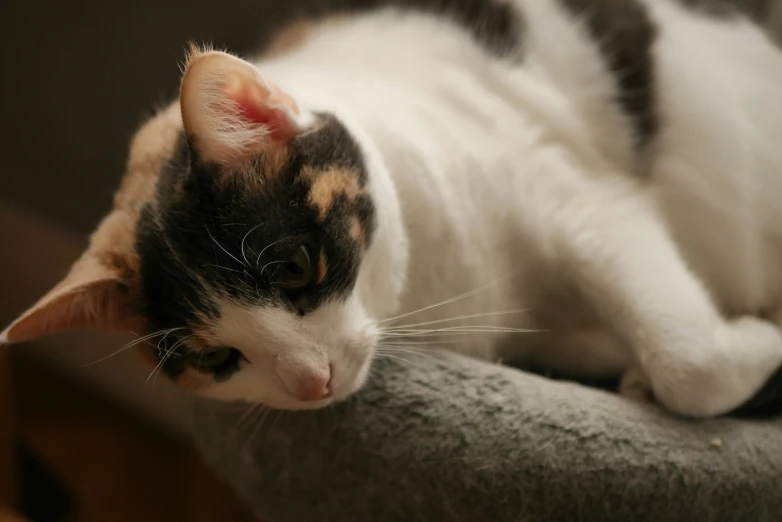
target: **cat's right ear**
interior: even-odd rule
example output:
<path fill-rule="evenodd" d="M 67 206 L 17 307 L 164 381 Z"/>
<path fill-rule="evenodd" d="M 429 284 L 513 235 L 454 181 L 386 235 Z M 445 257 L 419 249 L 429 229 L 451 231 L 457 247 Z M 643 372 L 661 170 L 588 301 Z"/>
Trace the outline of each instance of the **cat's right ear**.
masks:
<path fill-rule="evenodd" d="M 214 51 L 202 52 L 192 46 L 180 87 L 180 104 L 184 129 L 201 161 L 219 165 L 241 163 L 249 159 L 255 154 L 285 142 L 304 130 L 313 122 L 312 115 L 301 109 L 293 98 L 259 73 L 253 65 L 227 53 Z"/>

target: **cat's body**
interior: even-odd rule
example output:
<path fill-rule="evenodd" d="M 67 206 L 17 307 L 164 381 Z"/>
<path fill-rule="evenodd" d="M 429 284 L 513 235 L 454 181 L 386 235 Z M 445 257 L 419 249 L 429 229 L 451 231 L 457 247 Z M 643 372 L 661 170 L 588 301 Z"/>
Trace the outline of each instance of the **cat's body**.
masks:
<path fill-rule="evenodd" d="M 782 363 L 782 335 L 771 322 L 739 317 L 782 312 L 782 105 L 782 54 L 760 28 L 721 1 L 718 14 L 674 0 L 454 2 L 450 19 L 416 9 L 386 9 L 297 27 L 282 47 L 253 64 L 288 97 L 260 107 L 249 93 L 258 88 L 245 66 L 210 53 L 194 56 L 183 81 L 182 108 L 189 145 L 177 144 L 178 104 L 142 130 L 131 154 L 131 175 L 117 201 L 124 218 L 132 222 L 123 284 L 140 286 L 127 306 L 158 329 L 185 328 L 199 338 L 190 351 L 233 345 L 251 361 L 235 361 L 213 387 L 198 377 L 196 387 L 216 397 L 266 402 L 276 407 L 313 407 L 347 396 L 362 384 L 377 343 L 420 349 L 438 345 L 488 359 L 506 359 L 581 375 L 627 375 L 625 390 L 649 386 L 661 403 L 677 413 L 698 416 L 722 414 L 749 400 Z M 274 305 L 274 281 L 265 280 L 265 249 L 285 237 L 285 213 L 311 208 L 320 246 L 318 287 L 292 310 Z M 191 188 L 179 178 L 190 168 L 193 176 L 273 175 L 279 170 L 303 191 L 272 196 L 282 205 L 258 225 L 230 205 L 247 205 L 254 188 L 228 193 L 224 186 Z M 204 78 L 211 68 L 222 76 L 223 94 L 255 125 L 272 123 L 270 136 L 225 136 L 246 122 L 215 123 L 217 112 L 202 114 L 197 102 L 212 103 Z M 212 273 L 194 265 L 209 263 L 176 216 L 195 216 L 215 213 L 208 237 L 214 264 L 238 274 L 238 279 L 211 283 Z M 298 144 L 280 154 L 266 147 L 251 165 L 241 155 L 257 140 Z M 155 269 L 173 275 L 176 266 L 194 276 L 182 281 L 149 283 Z M 161 295 L 192 296 L 174 308 L 160 302 Z M 394 319 L 414 330 L 379 331 Z M 335 266 L 351 267 L 340 280 L 329 279 Z M 238 225 L 242 232 L 221 236 L 214 230 Z M 308 172 L 310 160 L 337 151 Z M 271 370 L 249 369 L 265 356 Z M 189 375 L 180 365 L 169 372 L 174 379 Z M 339 123 L 310 123 L 325 114 Z M 184 159 L 188 148 L 201 160 Z"/>

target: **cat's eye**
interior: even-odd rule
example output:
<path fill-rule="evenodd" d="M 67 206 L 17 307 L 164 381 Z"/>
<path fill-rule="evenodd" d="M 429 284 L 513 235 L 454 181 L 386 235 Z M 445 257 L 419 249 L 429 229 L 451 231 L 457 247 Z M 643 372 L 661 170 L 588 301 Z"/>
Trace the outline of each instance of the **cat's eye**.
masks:
<path fill-rule="evenodd" d="M 309 285 L 312 281 L 314 277 L 314 266 L 308 248 L 302 244 L 295 252 L 289 261 L 284 265 L 282 275 L 279 284 L 281 288 L 287 291 L 294 291 L 301 290 Z"/>
<path fill-rule="evenodd" d="M 192 363 L 199 368 L 208 369 L 215 369 L 225 365 L 233 361 L 238 352 L 232 348 L 225 347 L 205 352 L 194 353 L 193 356 Z"/>

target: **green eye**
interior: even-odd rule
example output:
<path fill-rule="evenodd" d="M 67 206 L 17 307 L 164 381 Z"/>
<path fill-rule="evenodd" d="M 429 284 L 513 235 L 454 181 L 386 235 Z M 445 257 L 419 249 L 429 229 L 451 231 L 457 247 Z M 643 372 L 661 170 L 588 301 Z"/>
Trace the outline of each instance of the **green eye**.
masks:
<path fill-rule="evenodd" d="M 284 266 L 284 270 L 279 284 L 285 290 L 293 291 L 302 289 L 309 285 L 312 281 L 314 276 L 314 269 L 308 249 L 302 245 L 296 251 L 290 260 Z"/>
<path fill-rule="evenodd" d="M 234 350 L 231 348 L 222 348 L 211 351 L 193 354 L 193 362 L 197 367 L 211 369 L 219 367 L 227 363 L 232 359 Z"/>

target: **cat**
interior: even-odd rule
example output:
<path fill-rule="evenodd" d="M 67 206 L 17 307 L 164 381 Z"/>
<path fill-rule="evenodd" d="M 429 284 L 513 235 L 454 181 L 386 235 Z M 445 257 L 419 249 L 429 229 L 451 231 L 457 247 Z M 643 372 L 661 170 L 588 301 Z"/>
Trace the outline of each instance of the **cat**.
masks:
<path fill-rule="evenodd" d="M 776 3 L 678 0 L 411 0 L 343 5 L 285 28 L 260 58 L 246 60 L 223 51 L 190 48 L 177 100 L 146 123 L 132 141 L 126 174 L 109 213 L 93 233 L 88 249 L 59 284 L 2 332 L 2 342 L 15 343 L 78 328 L 136 331 L 146 360 L 183 388 L 213 399 L 259 403 L 278 409 L 315 409 L 346 399 L 363 386 L 375 357 L 394 357 L 435 348 L 587 376 L 623 376 L 619 391 L 635 399 L 654 400 L 674 415 L 703 418 L 727 414 L 756 396 L 782 365 L 782 53 L 758 23 Z"/>

